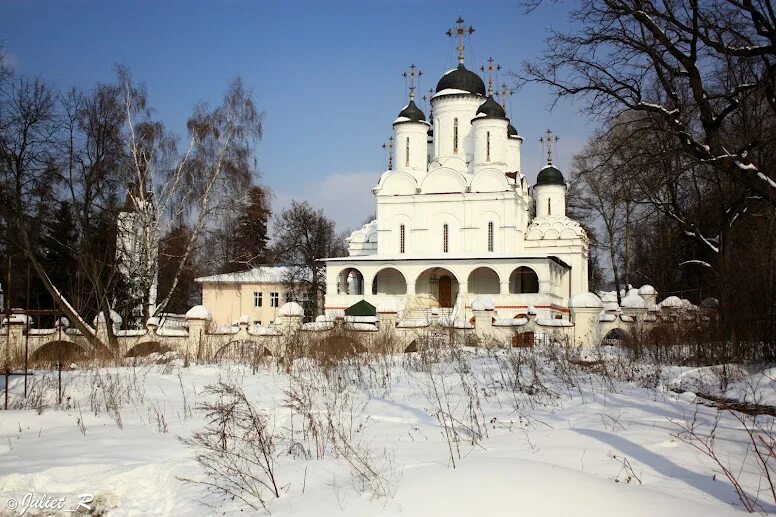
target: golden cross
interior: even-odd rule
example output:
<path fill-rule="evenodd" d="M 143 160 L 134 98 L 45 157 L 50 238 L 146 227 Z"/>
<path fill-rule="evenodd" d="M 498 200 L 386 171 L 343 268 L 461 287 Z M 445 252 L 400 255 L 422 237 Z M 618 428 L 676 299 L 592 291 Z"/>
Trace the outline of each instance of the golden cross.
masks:
<path fill-rule="evenodd" d="M 465 34 L 471 34 L 476 30 L 470 26 L 464 26 L 464 21 L 460 16 L 456 21 L 457 27 L 449 30 L 445 33 L 450 37 L 456 36 L 458 40 L 458 62 L 463 65 L 464 57 L 464 52 L 463 39 Z"/>
<path fill-rule="evenodd" d="M 551 129 L 547 129 L 544 136 L 538 140 L 546 147 L 547 157 L 547 164 L 552 164 L 552 146 L 558 142 L 559 138 L 558 136 L 553 136 Z"/>
<path fill-rule="evenodd" d="M 418 70 L 416 72 L 416 65 L 412 64 L 409 71 L 405 71 L 402 76 L 409 79 L 409 99 L 414 101 L 415 95 L 415 90 L 416 86 L 415 82 L 416 78 L 420 78 L 422 75 L 422 71 Z"/>
<path fill-rule="evenodd" d="M 393 146 L 394 139 L 392 135 L 381 147 L 387 151 L 388 159 L 388 170 L 392 170 L 392 166 L 393 152 L 394 144 Z"/>
<path fill-rule="evenodd" d="M 500 71 L 502 67 L 498 64 L 494 65 L 494 61 L 492 57 L 489 57 L 487 67 L 483 66 L 479 69 L 484 73 L 487 73 L 488 77 L 488 96 L 493 95 L 493 80 L 495 72 Z"/>

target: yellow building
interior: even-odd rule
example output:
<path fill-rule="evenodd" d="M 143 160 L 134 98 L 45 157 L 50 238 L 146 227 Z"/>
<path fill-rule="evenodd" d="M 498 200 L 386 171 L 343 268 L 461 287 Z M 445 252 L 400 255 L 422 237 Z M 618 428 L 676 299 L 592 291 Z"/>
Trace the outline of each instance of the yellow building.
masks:
<path fill-rule="evenodd" d="M 247 316 L 252 324 L 261 325 L 270 325 L 275 321 L 279 309 L 284 303 L 292 301 L 304 302 L 307 297 L 296 294 L 290 289 L 285 281 L 290 269 L 284 266 L 260 266 L 247 271 L 215 275 L 197 278 L 196 282 L 202 285 L 202 304 L 211 312 L 214 324 L 229 325 L 236 323 L 243 316 Z"/>

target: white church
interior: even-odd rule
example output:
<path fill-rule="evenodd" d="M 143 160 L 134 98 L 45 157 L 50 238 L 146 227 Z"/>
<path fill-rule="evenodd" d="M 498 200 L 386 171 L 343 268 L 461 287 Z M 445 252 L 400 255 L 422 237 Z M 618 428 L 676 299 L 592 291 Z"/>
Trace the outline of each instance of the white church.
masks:
<path fill-rule="evenodd" d="M 492 300 L 500 318 L 512 318 L 530 313 L 544 319 L 568 319 L 570 297 L 588 291 L 588 239 L 582 226 L 566 216 L 566 187 L 563 173 L 551 163 L 552 140 L 546 138 L 548 162 L 539 172 L 535 185 L 528 185 L 521 164 L 521 138 L 509 120 L 504 109 L 493 97 L 492 74 L 487 88 L 481 77 L 464 66 L 463 35 L 470 31 L 459 18 L 457 27 L 447 34 L 458 36 L 458 67 L 443 74 L 431 99 L 429 118 L 414 102 L 414 68 L 412 72 L 409 101 L 393 122 L 393 154 L 389 170 L 385 171 L 372 191 L 376 199 L 376 219 L 349 235 L 349 256 L 326 259 L 326 285 L 325 311 L 336 315 L 364 299 L 382 312 L 395 311 L 400 319 L 422 318 L 434 313 L 455 320 L 469 320 L 472 301 L 485 295 Z"/>

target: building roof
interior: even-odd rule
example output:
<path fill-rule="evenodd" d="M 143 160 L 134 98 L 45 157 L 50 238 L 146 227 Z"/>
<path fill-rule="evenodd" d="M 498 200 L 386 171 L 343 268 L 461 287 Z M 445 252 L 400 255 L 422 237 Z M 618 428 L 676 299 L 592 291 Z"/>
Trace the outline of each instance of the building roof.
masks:
<path fill-rule="evenodd" d="M 259 266 L 246 271 L 214 275 L 196 278 L 196 283 L 236 283 L 240 284 L 255 283 L 261 283 L 274 284 L 283 283 L 291 272 L 290 266 Z"/>
<path fill-rule="evenodd" d="M 425 122 L 426 120 L 425 116 L 421 109 L 415 104 L 414 100 L 410 100 L 409 104 L 402 109 L 394 123 L 405 122 Z"/>
<path fill-rule="evenodd" d="M 494 118 L 507 120 L 505 110 L 495 100 L 492 95 L 487 98 L 485 102 L 480 105 L 476 113 L 475 119 L 480 118 Z"/>
<path fill-rule="evenodd" d="M 536 186 L 549 185 L 565 185 L 565 180 L 561 171 L 549 163 L 541 169 L 537 177 Z"/>
<path fill-rule="evenodd" d="M 436 88 L 436 92 L 439 93 L 445 90 L 458 90 L 464 93 L 478 94 L 484 96 L 486 93 L 485 85 L 481 78 L 475 73 L 468 70 L 461 62 L 458 67 L 445 73 L 439 81 Z"/>
<path fill-rule="evenodd" d="M 376 316 L 376 308 L 365 300 L 360 300 L 345 310 L 345 316 Z"/>

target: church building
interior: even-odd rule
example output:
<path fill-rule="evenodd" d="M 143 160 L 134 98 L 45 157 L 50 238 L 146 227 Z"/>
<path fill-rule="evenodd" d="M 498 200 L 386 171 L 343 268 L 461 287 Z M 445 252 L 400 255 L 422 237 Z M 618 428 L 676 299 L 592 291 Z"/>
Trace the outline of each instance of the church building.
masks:
<path fill-rule="evenodd" d="M 521 166 L 521 147 L 523 140 L 507 117 L 505 110 L 494 98 L 491 59 L 487 89 L 483 79 L 464 65 L 463 36 L 472 32 L 459 17 L 457 27 L 447 34 L 458 37 L 458 66 L 442 75 L 430 100 L 429 118 L 415 103 L 415 68 L 411 68 L 409 101 L 393 122 L 393 155 L 389 166 L 372 190 L 376 200 L 376 219 L 349 235 L 349 257 L 327 258 L 325 311 L 336 315 L 364 299 L 381 312 L 396 312 L 399 319 L 419 319 L 435 313 L 455 321 L 470 319 L 472 300 L 490 297 L 501 319 L 531 313 L 543 319 L 568 319 L 570 297 L 588 291 L 588 239 L 581 225 L 566 216 L 566 187 L 563 173 L 551 163 L 553 138 L 549 134 L 542 138 L 547 150 L 547 164 L 539 171 L 536 183 L 529 186 Z"/>

